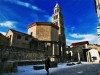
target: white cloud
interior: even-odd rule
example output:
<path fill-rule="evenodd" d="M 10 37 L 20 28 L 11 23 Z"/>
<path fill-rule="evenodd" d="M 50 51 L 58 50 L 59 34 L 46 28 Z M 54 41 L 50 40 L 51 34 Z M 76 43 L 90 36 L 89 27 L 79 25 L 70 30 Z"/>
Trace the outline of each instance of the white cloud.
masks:
<path fill-rule="evenodd" d="M 6 22 L 2 22 L 1 21 L 0 26 L 5 27 L 11 28 L 15 28 L 15 22 L 11 21 L 4 21 Z"/>
<path fill-rule="evenodd" d="M 70 36 L 76 39 L 82 39 L 80 40 L 76 40 L 72 39 L 74 40 L 66 39 L 66 43 L 69 45 L 74 42 L 89 41 L 90 44 L 99 44 L 98 39 L 99 38 L 95 35 L 91 34 L 82 34 L 84 35 L 80 34 L 70 34 Z"/>
<path fill-rule="evenodd" d="M 48 15 L 44 15 L 44 17 L 48 18 L 47 21 L 52 22 L 52 17 Z"/>
<path fill-rule="evenodd" d="M 8 1 L 12 3 L 26 7 L 37 11 L 44 12 L 45 12 L 45 11 L 38 7 L 26 2 L 24 2 L 17 0 L 6 0 L 4 1 Z"/>
<path fill-rule="evenodd" d="M 0 31 L 1 34 L 6 35 L 6 32 L 4 32 Z"/>

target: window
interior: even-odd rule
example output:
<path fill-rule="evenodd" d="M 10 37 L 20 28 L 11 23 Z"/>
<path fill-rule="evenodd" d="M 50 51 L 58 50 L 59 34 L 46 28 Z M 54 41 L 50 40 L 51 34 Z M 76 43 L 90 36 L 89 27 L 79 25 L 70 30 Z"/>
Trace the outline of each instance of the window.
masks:
<path fill-rule="evenodd" d="M 32 36 L 33 33 L 31 31 L 30 35 Z"/>
<path fill-rule="evenodd" d="M 58 15 L 56 15 L 56 19 L 58 19 Z"/>
<path fill-rule="evenodd" d="M 21 36 L 19 35 L 18 34 L 17 39 L 21 39 Z"/>
<path fill-rule="evenodd" d="M 56 14 L 56 9 L 55 12 Z"/>
<path fill-rule="evenodd" d="M 54 19 L 55 21 L 55 17 L 54 15 Z"/>
<path fill-rule="evenodd" d="M 55 25 L 58 25 L 58 22 L 56 22 Z"/>
<path fill-rule="evenodd" d="M 57 12 L 59 12 L 59 9 L 57 9 Z"/>
<path fill-rule="evenodd" d="M 11 34 L 9 38 L 11 39 Z"/>
<path fill-rule="evenodd" d="M 25 40 L 28 41 L 28 37 L 25 37 Z"/>

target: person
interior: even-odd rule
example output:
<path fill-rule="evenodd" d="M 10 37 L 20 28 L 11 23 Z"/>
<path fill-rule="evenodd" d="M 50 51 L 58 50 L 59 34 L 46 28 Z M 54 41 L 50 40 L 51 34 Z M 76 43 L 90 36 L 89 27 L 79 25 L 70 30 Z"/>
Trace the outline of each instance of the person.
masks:
<path fill-rule="evenodd" d="M 47 75 L 49 74 L 50 62 L 50 58 L 48 57 L 45 61 L 45 70 L 47 71 Z"/>

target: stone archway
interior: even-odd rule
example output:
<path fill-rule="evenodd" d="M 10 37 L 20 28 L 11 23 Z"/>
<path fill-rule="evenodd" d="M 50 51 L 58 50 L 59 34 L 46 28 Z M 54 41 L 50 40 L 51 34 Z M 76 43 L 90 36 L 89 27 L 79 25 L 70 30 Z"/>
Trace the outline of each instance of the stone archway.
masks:
<path fill-rule="evenodd" d="M 100 59 L 100 56 L 98 50 L 94 49 L 89 49 L 91 50 L 87 51 L 87 62 L 90 62 L 99 63 Z"/>

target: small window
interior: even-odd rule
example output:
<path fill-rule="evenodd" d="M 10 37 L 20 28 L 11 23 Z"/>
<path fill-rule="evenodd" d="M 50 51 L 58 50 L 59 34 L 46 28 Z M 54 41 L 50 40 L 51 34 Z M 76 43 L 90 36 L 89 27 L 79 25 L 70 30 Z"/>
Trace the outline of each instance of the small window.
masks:
<path fill-rule="evenodd" d="M 28 37 L 25 37 L 25 40 L 28 41 Z"/>
<path fill-rule="evenodd" d="M 56 14 L 56 9 L 55 12 Z"/>
<path fill-rule="evenodd" d="M 57 9 L 57 12 L 59 12 L 59 9 Z"/>
<path fill-rule="evenodd" d="M 58 19 L 58 15 L 56 15 L 56 19 Z"/>
<path fill-rule="evenodd" d="M 55 25 L 58 25 L 58 22 L 56 22 Z"/>
<path fill-rule="evenodd" d="M 31 31 L 30 35 L 32 36 L 33 33 Z"/>
<path fill-rule="evenodd" d="M 18 34 L 17 39 L 21 39 L 21 36 L 19 35 Z"/>
<path fill-rule="evenodd" d="M 12 35 L 11 37 L 11 34 L 9 38 L 11 39 Z"/>

